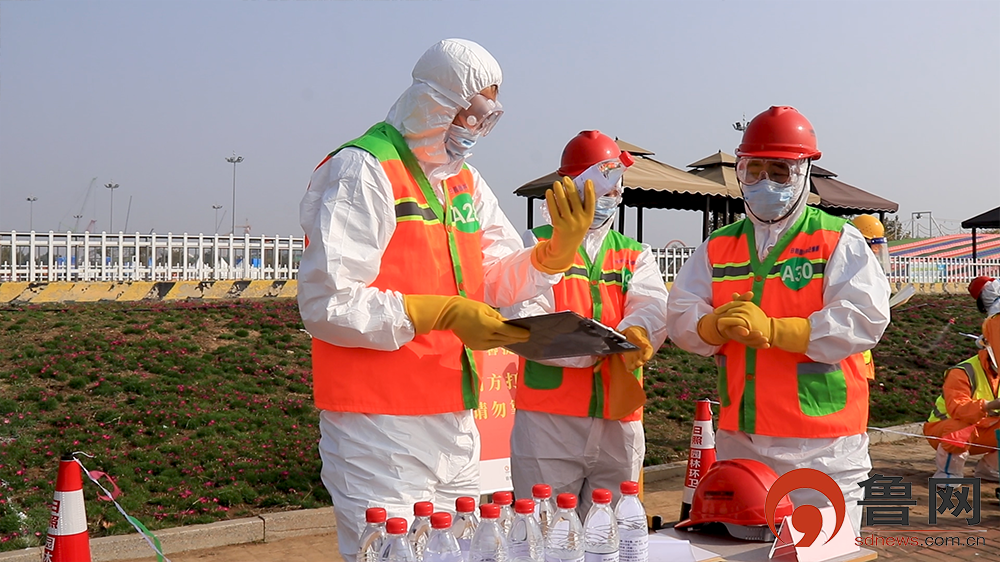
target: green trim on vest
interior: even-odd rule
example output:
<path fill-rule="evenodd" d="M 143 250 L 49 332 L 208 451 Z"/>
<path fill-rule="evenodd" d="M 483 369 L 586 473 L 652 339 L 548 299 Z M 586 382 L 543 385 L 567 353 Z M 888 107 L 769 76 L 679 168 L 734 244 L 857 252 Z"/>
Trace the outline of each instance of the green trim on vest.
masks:
<path fill-rule="evenodd" d="M 971 395 L 972 399 L 991 401 L 997 398 L 994 394 L 990 385 L 988 377 L 981 363 L 978 354 L 950 368 L 947 372 L 957 368 L 963 369 L 967 376 L 972 390 Z M 946 407 L 946 402 L 942 394 L 936 399 L 934 407 L 927 422 L 935 422 L 945 420 L 949 418 Z"/>
<path fill-rule="evenodd" d="M 779 257 L 796 237 L 803 234 L 810 235 L 822 230 L 840 232 L 847 220 L 830 215 L 820 210 L 807 206 L 801 215 L 770 250 L 762 262 L 759 258 L 756 248 L 753 223 L 747 218 L 716 230 L 709 238 L 728 237 L 745 238 L 750 259 L 748 263 L 713 264 L 713 282 L 731 280 L 752 279 L 753 302 L 760 307 L 766 279 L 788 275 L 799 276 L 794 282 L 800 288 L 814 280 L 821 280 L 825 273 L 826 259 L 807 260 L 799 257 L 790 258 L 779 262 Z M 799 378 L 799 399 L 804 414 L 812 416 L 821 416 L 839 411 L 846 406 L 846 378 L 841 370 L 804 375 Z M 745 352 L 745 373 L 744 390 L 739 406 L 739 430 L 748 433 L 756 433 L 756 350 L 746 347 Z M 828 384 L 829 388 L 820 393 L 821 383 Z M 719 376 L 728 378 L 728 374 L 720 369 Z M 719 386 L 727 382 L 719 380 Z"/>
<path fill-rule="evenodd" d="M 449 191 L 447 187 L 449 180 L 444 183 L 445 205 L 441 204 L 415 157 L 402 136 L 394 127 L 385 122 L 381 122 L 374 125 L 362 136 L 346 143 L 330 154 L 332 156 L 346 147 L 355 147 L 370 153 L 381 162 L 394 160 L 401 161 L 419 187 L 426 202 L 421 204 L 411 197 L 403 198 L 394 202 L 397 221 L 422 221 L 427 226 L 435 226 L 443 223 L 446 230 L 454 276 L 461 296 L 467 297 L 464 287 L 460 255 L 451 225 L 453 221 Z M 463 367 L 462 384 L 463 406 L 468 409 L 476 409 L 479 405 L 479 375 L 471 349 L 463 346 L 463 354 L 461 359 Z M 468 169 L 463 164 L 463 170 Z"/>

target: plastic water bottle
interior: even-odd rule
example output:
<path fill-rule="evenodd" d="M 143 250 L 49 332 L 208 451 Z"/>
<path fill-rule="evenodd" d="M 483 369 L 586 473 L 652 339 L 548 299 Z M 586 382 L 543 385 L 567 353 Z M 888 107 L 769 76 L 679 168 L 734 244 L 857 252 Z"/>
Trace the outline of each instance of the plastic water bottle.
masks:
<path fill-rule="evenodd" d="M 395 517 L 387 520 L 386 525 L 387 537 L 383 546 L 380 558 L 380 562 L 416 562 L 415 554 L 407 536 L 407 524 L 406 519 Z"/>
<path fill-rule="evenodd" d="M 414 553 L 418 562 L 423 559 L 424 548 L 426 544 L 428 536 L 431 530 L 431 523 L 430 519 L 433 512 L 433 506 L 432 502 L 423 501 L 415 503 L 413 508 L 414 520 L 409 529 L 408 538 L 414 550 Z"/>
<path fill-rule="evenodd" d="M 557 495 L 557 508 L 545 540 L 545 562 L 584 562 L 584 537 L 583 526 L 576 512 L 577 498 L 575 494 L 566 493 Z"/>
<path fill-rule="evenodd" d="M 471 497 L 459 497 L 456 501 L 456 516 L 452 525 L 452 531 L 461 549 L 465 562 L 468 562 L 471 542 L 479 523 L 479 520 L 475 513 L 475 499 Z"/>
<path fill-rule="evenodd" d="M 574 178 L 574 183 L 582 193 L 583 187 L 586 180 L 592 180 L 596 196 L 600 197 L 610 192 L 615 188 L 622 177 L 626 169 L 634 163 L 634 159 L 630 153 L 623 151 L 619 157 L 599 162 L 591 166 Z"/>
<path fill-rule="evenodd" d="M 493 494 L 492 498 L 492 502 L 500 507 L 499 523 L 505 536 L 509 533 L 515 515 L 512 507 L 513 501 L 513 493 L 509 491 L 498 491 Z"/>
<path fill-rule="evenodd" d="M 619 542 L 618 527 L 616 517 L 611 507 L 612 494 L 610 490 L 604 489 L 595 489 L 592 494 L 592 505 L 584 523 L 585 535 L 585 562 L 619 562 Z"/>
<path fill-rule="evenodd" d="M 459 545 L 451 530 L 452 518 L 450 514 L 445 512 L 439 512 L 431 515 L 430 520 L 432 528 L 426 543 L 423 558 L 423 562 L 463 562 L 463 555 Z"/>
<path fill-rule="evenodd" d="M 548 530 L 555 513 L 556 509 L 551 497 L 552 490 L 550 485 L 540 483 L 536 484 L 532 487 L 532 494 L 535 506 L 535 515 L 538 520 L 543 536 L 547 535 Z"/>
<path fill-rule="evenodd" d="M 507 545 L 506 538 L 501 528 L 499 520 L 500 512 L 500 507 L 494 503 L 480 505 L 481 520 L 472 540 L 469 553 L 469 562 L 507 562 Z"/>
<path fill-rule="evenodd" d="M 381 548 L 386 538 L 386 523 L 387 513 L 385 509 L 380 507 L 373 507 L 367 509 L 365 514 L 366 526 L 361 535 L 359 551 L 357 557 L 357 562 L 378 562 L 381 555 Z"/>
<path fill-rule="evenodd" d="M 535 502 L 530 499 L 519 499 L 514 503 L 515 518 L 507 536 L 508 542 L 508 551 L 511 562 L 544 562 L 544 538 L 535 513 Z"/>
<path fill-rule="evenodd" d="M 620 489 L 622 495 L 616 507 L 615 512 L 618 525 L 620 542 L 620 562 L 648 562 L 649 557 L 648 548 L 648 541 L 647 518 L 644 508 L 638 497 L 638 483 L 633 481 L 626 481 L 621 484 Z"/>

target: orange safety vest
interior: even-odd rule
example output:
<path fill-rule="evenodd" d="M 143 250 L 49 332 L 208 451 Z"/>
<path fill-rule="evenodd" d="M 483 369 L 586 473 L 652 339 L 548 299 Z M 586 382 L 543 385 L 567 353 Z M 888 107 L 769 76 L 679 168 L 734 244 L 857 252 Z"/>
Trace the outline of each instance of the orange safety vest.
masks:
<path fill-rule="evenodd" d="M 774 348 L 756 350 L 728 340 L 716 356 L 721 407 L 719 429 L 780 437 L 815 438 L 848 436 L 865 432 L 867 427 L 869 395 L 864 363 L 860 352 L 834 364 L 816 363 L 805 355 Z M 823 308 L 824 269 L 837 244 L 845 221 L 808 206 L 796 222 L 771 250 L 763 262 L 758 259 L 752 223 L 746 219 L 719 229 L 711 235 L 707 249 L 712 270 L 713 306 L 717 307 L 731 301 L 734 293 L 754 292 L 754 302 L 770 317 L 806 317 Z"/>
<path fill-rule="evenodd" d="M 446 201 L 443 208 L 398 130 L 383 122 L 375 125 L 359 138 L 347 143 L 329 156 L 348 146 L 360 148 L 376 157 L 391 182 L 395 204 L 396 228 L 381 258 L 379 274 L 370 286 L 385 291 L 397 291 L 403 294 L 459 295 L 483 301 L 483 258 L 480 226 L 474 206 L 474 182 L 468 167 L 445 182 Z M 433 331 L 416 337 L 395 351 L 342 347 L 314 338 L 312 342 L 314 397 L 316 407 L 325 410 L 374 414 L 417 415 L 446 413 L 477 407 L 480 382 L 472 354 L 451 331 Z"/>
<path fill-rule="evenodd" d="M 611 229 L 605 238 L 594 262 L 590 260 L 583 247 L 579 248 L 573 265 L 564 274 L 562 280 L 553 287 L 555 311 L 571 310 L 613 328 L 617 327 L 623 318 L 628 285 L 642 250 L 641 244 Z M 545 365 L 520 358 L 515 404 L 518 409 L 581 417 L 609 418 L 608 397 L 610 371 L 607 361 L 602 360 L 592 367 L 582 368 L 563 368 Z M 552 225 L 545 225 L 532 229 L 539 241 L 551 238 Z M 641 418 L 641 408 L 620 421 L 633 421 Z M 641 381 L 641 367 L 633 373 Z"/>

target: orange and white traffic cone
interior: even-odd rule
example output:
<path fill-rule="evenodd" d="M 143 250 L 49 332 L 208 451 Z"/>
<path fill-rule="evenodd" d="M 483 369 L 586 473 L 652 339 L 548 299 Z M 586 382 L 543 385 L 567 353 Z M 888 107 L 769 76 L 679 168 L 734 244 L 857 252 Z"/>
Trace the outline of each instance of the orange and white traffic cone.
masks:
<path fill-rule="evenodd" d="M 689 456 L 680 516 L 680 522 L 688 519 L 695 490 L 701 478 L 716 461 L 715 438 L 712 419 L 711 402 L 707 398 L 696 401 L 696 411 L 689 451 Z"/>
<path fill-rule="evenodd" d="M 80 466 L 71 454 L 64 454 L 61 458 L 42 560 L 46 562 L 91 562 L 91 556 Z"/>

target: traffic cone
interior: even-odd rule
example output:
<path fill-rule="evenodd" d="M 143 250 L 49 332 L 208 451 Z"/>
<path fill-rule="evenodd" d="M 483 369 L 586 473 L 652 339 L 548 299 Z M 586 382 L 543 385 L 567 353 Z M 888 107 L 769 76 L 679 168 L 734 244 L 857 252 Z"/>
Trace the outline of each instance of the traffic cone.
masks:
<path fill-rule="evenodd" d="M 680 522 L 688 519 L 695 490 L 701 478 L 716 461 L 715 438 L 712 420 L 711 402 L 707 398 L 696 401 L 696 409 L 689 451 L 689 456 L 680 516 Z"/>
<path fill-rule="evenodd" d="M 91 562 L 91 556 L 80 466 L 71 454 L 64 454 L 61 458 L 44 550 L 42 559 L 47 562 Z"/>

